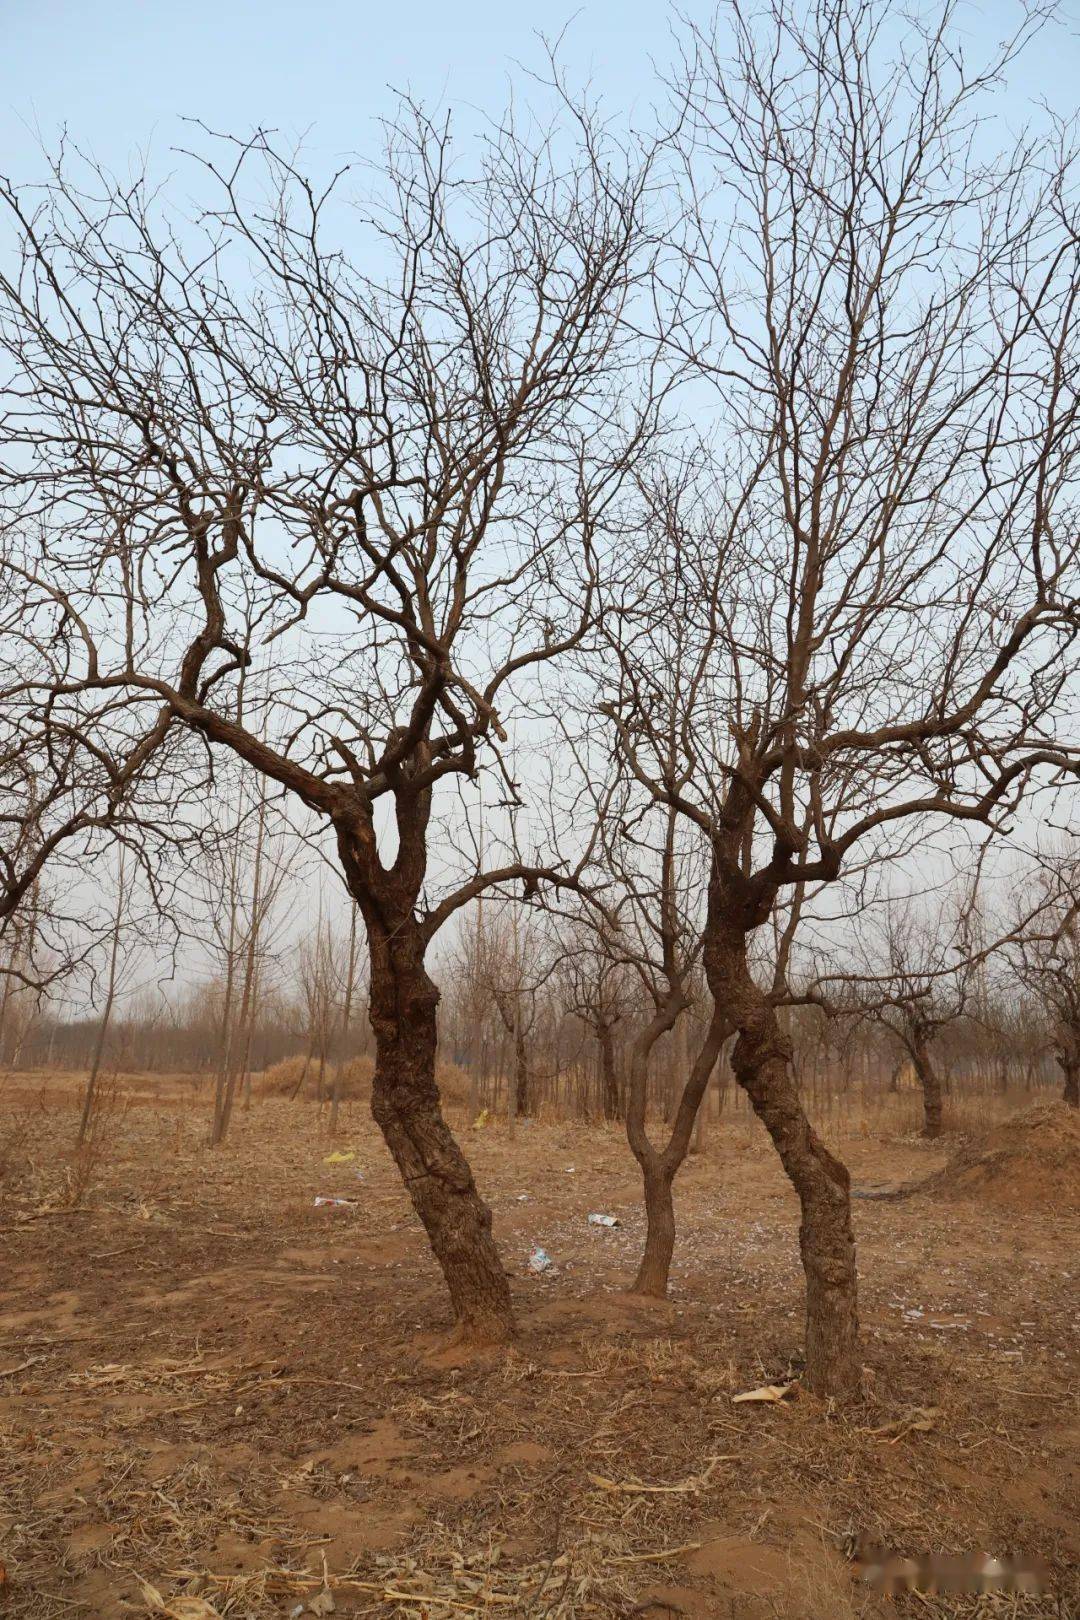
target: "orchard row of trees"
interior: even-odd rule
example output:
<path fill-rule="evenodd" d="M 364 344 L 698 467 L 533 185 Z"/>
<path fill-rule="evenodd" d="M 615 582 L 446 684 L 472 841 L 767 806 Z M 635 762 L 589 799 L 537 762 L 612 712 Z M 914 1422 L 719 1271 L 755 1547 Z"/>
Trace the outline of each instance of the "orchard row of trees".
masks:
<path fill-rule="evenodd" d="M 222 1076 L 233 1059 L 247 1104 L 253 1075 L 299 1057 L 307 1093 L 330 1102 L 336 1064 L 373 1053 L 367 1015 L 367 967 L 354 919 L 324 890 L 312 919 L 288 930 L 306 869 L 303 848 L 277 837 L 270 905 L 252 908 L 245 886 L 263 886 L 264 827 L 254 860 L 240 860 L 235 828 L 219 848 L 231 886 L 202 883 L 193 909 L 171 931 L 198 946 L 195 983 L 178 989 L 174 963 L 164 984 L 121 868 L 109 933 L 99 947 L 101 973 L 81 981 L 89 1005 L 78 1015 L 56 1004 L 47 972 L 42 983 L 21 983 L 12 965 L 47 967 L 18 930 L 10 931 L 0 1007 L 0 1067 L 78 1069 Z M 858 956 L 811 953 L 790 978 L 783 1019 L 800 1088 L 848 1105 L 866 1093 L 921 1092 L 924 1136 L 940 1135 L 947 1089 L 996 1094 L 1041 1088 L 1055 1070 L 1067 1101 L 1076 1104 L 1080 1010 L 1071 994 L 1080 979 L 1073 952 L 1080 873 L 1060 858 L 1024 873 L 1023 893 L 1037 896 L 1034 912 L 1017 920 L 1015 904 L 989 919 L 979 905 L 987 895 L 955 885 L 945 893 L 944 922 L 941 895 L 885 899 L 857 936 Z M 650 996 L 631 943 L 587 912 L 575 919 L 534 910 L 516 927 L 506 907 L 494 913 L 480 902 L 462 923 L 440 967 L 440 1052 L 458 1071 L 470 1115 L 625 1121 L 633 1044 L 649 1019 Z M 671 1122 L 688 1047 L 700 1041 L 709 998 L 700 972 L 691 977 L 689 1008 L 651 1054 L 646 1095 L 650 1115 Z M 732 1079 L 726 1051 L 716 1060 L 714 1089 L 721 1109 Z M 215 1089 L 215 1137 L 225 1136 L 218 1113 Z M 113 964 L 113 939 L 124 967 Z"/>
<path fill-rule="evenodd" d="M 952 974 L 898 922 L 903 974 L 876 971 L 874 907 L 947 861 L 974 871 L 1008 836 L 1044 853 L 1021 910 L 1024 984 L 1068 972 L 1075 910 L 1062 882 L 1075 806 L 1080 235 L 1069 129 L 1048 114 L 1010 138 L 991 121 L 1001 83 L 1043 20 L 1028 10 L 998 52 L 970 64 L 950 7 L 914 18 L 871 0 L 814 0 L 803 6 L 730 7 L 709 27 L 688 22 L 653 129 L 621 131 L 550 65 L 544 121 L 512 105 L 459 152 L 447 124 L 404 102 L 375 177 L 317 182 L 265 131 L 240 139 L 199 132 L 183 189 L 206 197 L 200 216 L 143 177 L 120 182 L 65 150 L 42 188 L 0 187 L 18 252 L 1 273 L 4 851 L 1 914 L 26 936 L 28 907 L 60 964 L 88 900 L 90 850 L 112 842 L 163 917 L 217 834 L 213 804 L 242 781 L 259 880 L 223 890 L 230 1043 L 216 1085 L 216 1135 L 225 1132 L 253 1037 L 258 951 L 240 947 L 271 903 L 270 800 L 334 860 L 363 936 L 374 1065 L 371 1106 L 441 1267 L 463 1333 L 495 1341 L 516 1331 L 487 1204 L 439 1104 L 436 939 L 486 900 L 506 913 L 513 960 L 525 966 L 525 918 L 542 910 L 596 1000 L 592 953 L 633 972 L 642 1013 L 624 1051 L 623 1107 L 650 1218 L 640 1286 L 659 1288 L 674 1236 L 671 1188 L 722 1050 L 800 1197 L 809 1386 L 840 1397 L 859 1385 L 857 1282 L 848 1172 L 812 1128 L 794 1069 L 789 1004 L 838 1001 L 828 955 L 856 964 L 918 1067 L 933 1044 L 923 1016 Z M 679 1071 L 662 1130 L 648 1116 L 650 1072 L 674 1039 Z M 492 1001 L 520 1048 L 524 998 L 512 988 Z M 1039 832 L 1052 824 L 1067 841 L 1057 867 Z"/>

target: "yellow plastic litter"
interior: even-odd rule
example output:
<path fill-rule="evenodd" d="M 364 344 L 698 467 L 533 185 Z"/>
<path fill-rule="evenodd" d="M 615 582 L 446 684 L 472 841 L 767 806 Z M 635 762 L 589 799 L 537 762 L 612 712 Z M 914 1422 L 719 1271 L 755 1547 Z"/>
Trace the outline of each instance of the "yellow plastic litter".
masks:
<path fill-rule="evenodd" d="M 489 1110 L 485 1108 L 479 1114 L 473 1124 L 473 1130 L 483 1129 L 488 1123 L 490 1117 Z"/>
<path fill-rule="evenodd" d="M 328 1165 L 343 1164 L 349 1163 L 355 1159 L 356 1155 L 355 1150 L 341 1151 L 336 1150 L 324 1158 L 324 1163 Z"/>

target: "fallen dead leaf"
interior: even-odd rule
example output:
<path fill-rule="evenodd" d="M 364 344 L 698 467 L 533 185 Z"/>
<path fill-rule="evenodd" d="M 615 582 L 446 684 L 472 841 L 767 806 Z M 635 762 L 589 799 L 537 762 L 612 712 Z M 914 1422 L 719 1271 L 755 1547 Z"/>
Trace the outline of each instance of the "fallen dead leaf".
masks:
<path fill-rule="evenodd" d="M 777 1404 L 789 1396 L 793 1396 L 797 1389 L 795 1380 L 783 1385 L 772 1384 L 762 1386 L 735 1395 L 731 1398 L 733 1404 L 746 1403 Z"/>

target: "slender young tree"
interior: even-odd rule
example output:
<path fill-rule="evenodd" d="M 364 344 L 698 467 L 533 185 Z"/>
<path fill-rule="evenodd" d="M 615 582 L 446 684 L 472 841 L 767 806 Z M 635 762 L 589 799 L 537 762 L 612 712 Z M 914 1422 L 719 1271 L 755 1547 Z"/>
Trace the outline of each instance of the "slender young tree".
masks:
<path fill-rule="evenodd" d="M 349 930 L 348 949 L 343 986 L 339 1053 L 332 1084 L 331 1107 L 328 1128 L 330 1135 L 337 1135 L 343 1086 L 344 1070 L 348 1060 L 348 1046 L 352 1023 L 352 1010 L 356 987 L 357 963 L 357 915 L 355 906 L 351 906 L 349 913 Z"/>
<path fill-rule="evenodd" d="M 249 1103 L 251 1050 L 257 1013 L 261 978 L 265 976 L 273 916 L 289 872 L 288 852 L 269 824 L 271 811 L 264 791 L 259 794 L 255 805 L 245 805 L 241 788 L 241 802 L 227 858 L 224 917 L 214 914 L 224 971 L 221 1048 L 215 1090 L 211 1145 L 219 1145 L 227 1135 L 238 1090 L 243 1092 L 246 1107 Z"/>
<path fill-rule="evenodd" d="M 591 908 L 585 908 L 561 926 L 567 940 L 558 960 L 557 974 L 565 1009 L 582 1023 L 595 1040 L 598 1065 L 600 1104 L 604 1120 L 612 1123 L 624 1118 L 624 1088 L 616 1042 L 632 1004 L 630 972 L 618 947 L 617 930 L 612 930 L 602 914 Z"/>
<path fill-rule="evenodd" d="M 538 1015 L 538 987 L 546 973 L 539 934 L 523 926 L 517 915 L 519 908 L 517 904 L 496 914 L 489 912 L 487 923 L 478 922 L 480 949 L 477 984 L 484 999 L 494 1006 L 512 1049 L 512 1072 L 508 1080 L 507 1110 L 510 1120 L 533 1115 L 535 1107 L 529 1051 Z"/>
<path fill-rule="evenodd" d="M 77 1140 L 79 1147 L 85 1142 L 93 1118 L 100 1070 L 115 1003 L 120 977 L 120 953 L 126 909 L 128 902 L 126 850 L 122 844 L 120 848 L 115 901 L 102 1009 L 93 1051 L 80 1119 Z"/>
<path fill-rule="evenodd" d="M 700 891 L 701 843 L 689 834 L 676 808 L 642 796 L 631 772 L 626 777 L 592 792 L 599 827 L 592 890 L 604 896 L 604 909 L 585 907 L 577 927 L 590 935 L 611 966 L 636 979 L 641 989 L 644 1014 L 628 1041 L 625 1122 L 628 1143 L 642 1173 L 647 1237 L 632 1292 L 651 1297 L 666 1298 L 676 1233 L 672 1185 L 689 1152 L 700 1105 L 730 1028 L 717 1009 L 691 1037 L 689 1017 L 702 944 L 696 901 Z M 649 1085 L 652 1062 L 667 1037 L 663 1091 L 664 1144 L 657 1146 L 649 1121 Z"/>

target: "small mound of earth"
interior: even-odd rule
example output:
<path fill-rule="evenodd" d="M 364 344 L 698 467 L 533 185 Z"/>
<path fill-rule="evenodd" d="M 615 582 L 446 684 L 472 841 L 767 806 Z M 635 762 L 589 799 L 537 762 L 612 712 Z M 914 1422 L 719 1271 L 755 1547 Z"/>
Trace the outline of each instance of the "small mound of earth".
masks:
<path fill-rule="evenodd" d="M 1005 1208 L 1040 1209 L 1063 1212 L 1080 1212 L 1080 1111 L 1062 1102 L 1038 1104 L 968 1142 L 943 1168 L 923 1183 L 921 1189 L 945 1197 L 976 1196 Z"/>

